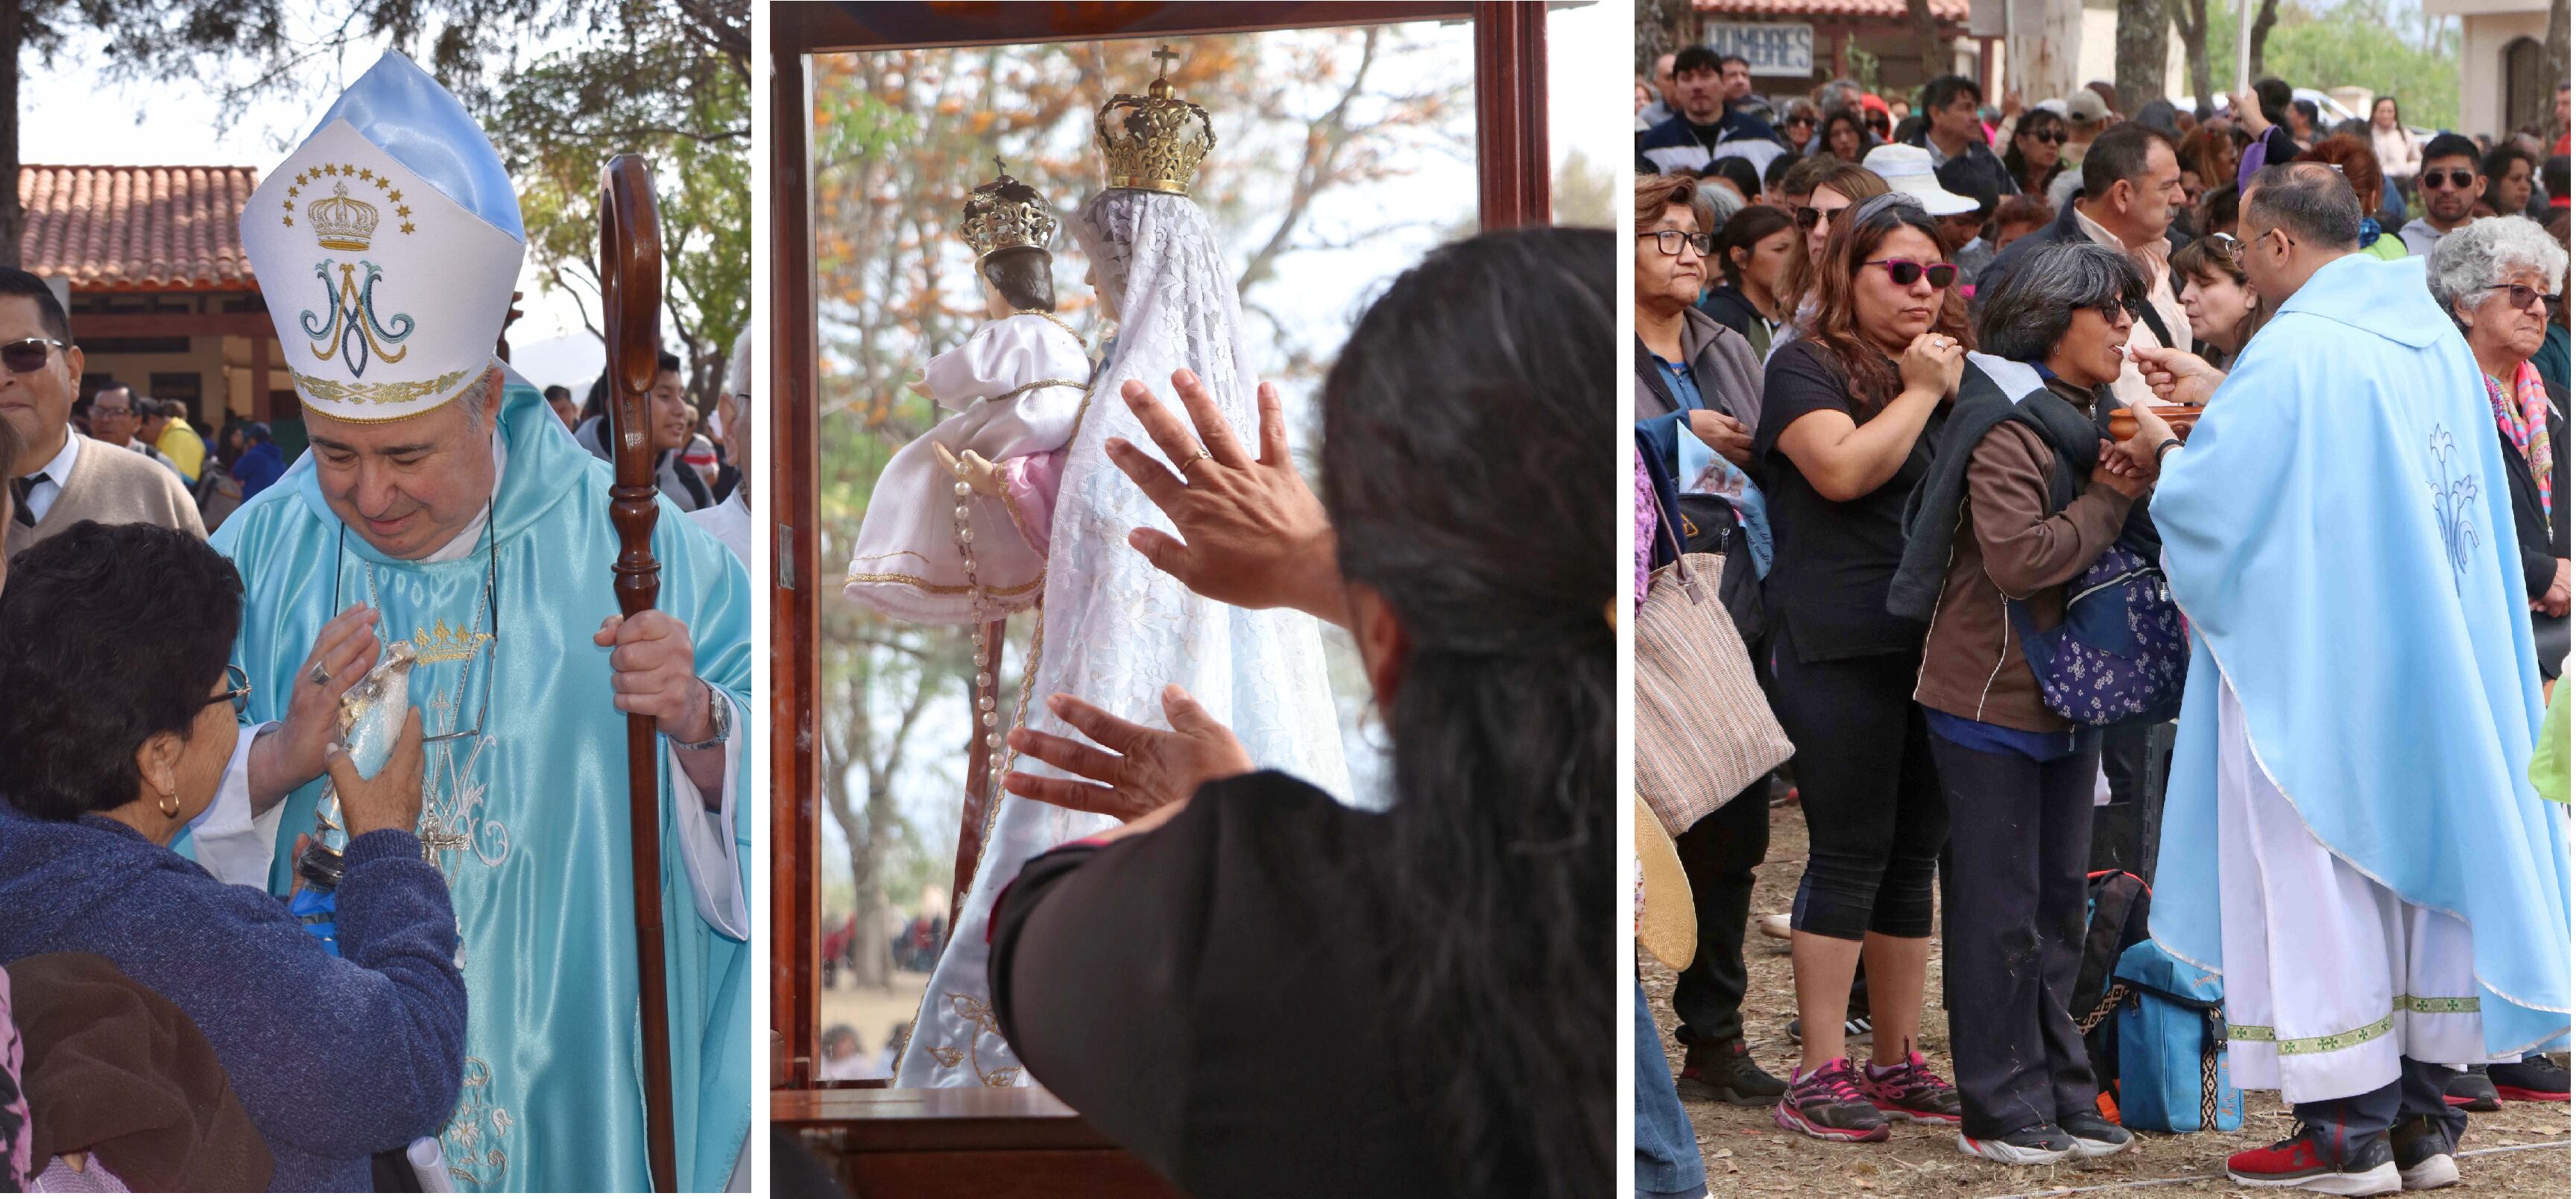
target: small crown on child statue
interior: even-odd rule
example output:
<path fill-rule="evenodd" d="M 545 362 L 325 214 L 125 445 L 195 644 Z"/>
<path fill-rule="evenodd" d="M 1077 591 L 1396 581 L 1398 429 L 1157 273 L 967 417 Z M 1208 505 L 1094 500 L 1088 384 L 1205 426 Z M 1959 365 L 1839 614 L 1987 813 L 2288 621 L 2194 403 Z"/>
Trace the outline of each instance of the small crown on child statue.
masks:
<path fill-rule="evenodd" d="M 1046 250 L 1059 223 L 1038 191 L 1004 172 L 1001 158 L 995 157 L 996 179 L 971 190 L 963 208 L 959 233 L 976 253 L 978 264 L 998 250 L 1022 247 Z"/>
<path fill-rule="evenodd" d="M 1117 94 L 1099 108 L 1096 115 L 1097 139 L 1108 162 L 1108 186 L 1188 196 L 1193 174 L 1216 143 L 1208 113 L 1202 107 L 1177 98 L 1165 73 L 1178 55 L 1165 46 L 1152 56 L 1161 61 L 1157 77 L 1149 84 L 1146 95 Z"/>

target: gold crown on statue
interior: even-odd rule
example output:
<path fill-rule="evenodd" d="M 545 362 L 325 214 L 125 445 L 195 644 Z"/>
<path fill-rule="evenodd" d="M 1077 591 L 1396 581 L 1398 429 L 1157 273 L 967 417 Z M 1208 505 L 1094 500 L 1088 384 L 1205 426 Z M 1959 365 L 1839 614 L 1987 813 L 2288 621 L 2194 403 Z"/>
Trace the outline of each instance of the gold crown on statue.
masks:
<path fill-rule="evenodd" d="M 970 191 L 963 210 L 958 232 L 976 253 L 978 263 L 1001 249 L 1025 247 L 1046 250 L 1059 223 L 1038 191 L 1004 172 L 1001 158 L 994 158 L 998 178 Z"/>
<path fill-rule="evenodd" d="M 1123 93 L 1114 96 L 1096 111 L 1097 139 L 1107 160 L 1110 187 L 1188 195 L 1192 175 L 1215 144 L 1215 134 L 1205 109 L 1176 97 L 1165 72 L 1178 55 L 1165 46 L 1152 56 L 1161 61 L 1157 77 L 1150 83 L 1145 96 Z"/>

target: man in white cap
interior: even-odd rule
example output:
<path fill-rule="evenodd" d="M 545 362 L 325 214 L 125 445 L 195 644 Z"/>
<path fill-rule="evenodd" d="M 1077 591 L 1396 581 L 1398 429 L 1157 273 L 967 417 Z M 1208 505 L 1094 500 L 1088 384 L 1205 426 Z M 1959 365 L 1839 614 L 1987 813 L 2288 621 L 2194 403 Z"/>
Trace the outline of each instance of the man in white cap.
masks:
<path fill-rule="evenodd" d="M 2087 87 L 2076 91 L 2069 97 L 2065 116 L 2069 129 L 2069 139 L 2061 151 L 2062 164 L 2069 170 L 2079 169 L 2093 144 L 2104 130 L 2111 114 L 2107 101 L 2098 93 Z"/>
<path fill-rule="evenodd" d="M 662 572 L 657 610 L 620 620 L 610 569 L 620 545 L 608 516 L 609 468 L 576 445 L 538 393 L 493 356 L 525 249 L 516 191 L 489 141 L 456 100 L 406 58 L 389 53 L 345 93 L 250 198 L 241 226 L 305 410 L 312 451 L 223 525 L 215 545 L 238 563 L 248 591 L 236 658 L 254 683 L 246 730 L 215 804 L 193 831 L 191 852 L 220 878 L 288 893 L 296 838 L 312 829 L 338 701 L 396 639 L 412 643 L 409 688 L 430 739 L 420 838 L 452 888 L 471 1014 L 459 1105 L 437 1141 L 411 1145 L 415 1165 L 435 1149 L 458 1190 L 615 1191 L 649 1187 L 628 814 L 626 714 L 656 716 L 663 738 L 661 868 L 679 1186 L 709 1191 L 725 1184 L 750 1128 L 749 924 L 742 877 L 741 721 L 748 708 L 750 594 L 741 565 L 664 500 L 651 543 Z"/>

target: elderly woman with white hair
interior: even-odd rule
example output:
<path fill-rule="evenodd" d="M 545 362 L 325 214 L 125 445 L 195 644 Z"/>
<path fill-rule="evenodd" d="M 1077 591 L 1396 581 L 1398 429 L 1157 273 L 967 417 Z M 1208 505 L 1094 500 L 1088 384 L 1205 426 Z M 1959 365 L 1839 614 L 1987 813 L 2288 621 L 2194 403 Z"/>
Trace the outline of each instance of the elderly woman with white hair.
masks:
<path fill-rule="evenodd" d="M 2504 452 L 2525 566 L 2525 582 L 2538 618 L 2543 672 L 2554 677 L 2568 650 L 2566 618 L 2570 599 L 2568 523 L 2555 514 L 2555 497 L 2566 488 L 2565 464 L 2558 451 L 2566 436 L 2566 390 L 2545 381 L 2528 359 L 2543 345 L 2549 323 L 2560 311 L 2569 257 L 2540 225 L 2519 216 L 2478 219 L 2442 240 L 2428 259 L 2427 282 L 2433 296 L 2458 322 L 2484 375 Z"/>
<path fill-rule="evenodd" d="M 2567 521 L 2555 512 L 2555 497 L 2567 488 L 2565 461 L 2558 453 L 2567 436 L 2567 389 L 2545 381 L 2528 359 L 2541 348 L 2550 322 L 2559 318 L 2570 257 L 2540 225 L 2519 215 L 2478 219 L 2444 237 L 2429 255 L 2425 272 L 2432 296 L 2459 325 L 2483 374 L 2502 445 L 2542 675 L 2555 679 L 2569 653 L 2570 545 Z M 2494 1110 L 2497 1100 L 2564 1101 L 2569 1097 L 2569 1072 L 2539 1054 L 2520 1061 L 2462 1071 L 2447 1090 L 2475 1110 Z"/>

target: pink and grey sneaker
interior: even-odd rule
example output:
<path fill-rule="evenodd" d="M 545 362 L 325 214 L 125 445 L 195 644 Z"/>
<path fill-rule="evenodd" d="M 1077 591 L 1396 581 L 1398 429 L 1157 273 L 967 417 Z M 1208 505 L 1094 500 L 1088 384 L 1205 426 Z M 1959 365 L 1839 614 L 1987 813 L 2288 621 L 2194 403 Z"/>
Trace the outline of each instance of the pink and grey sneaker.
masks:
<path fill-rule="evenodd" d="M 1793 1070 L 1790 1088 L 1773 1110 L 1776 1126 L 1823 1140 L 1846 1142 L 1882 1142 L 1889 1136 L 1887 1121 L 1862 1093 L 1859 1076 L 1847 1058 L 1837 1058 L 1809 1073 Z"/>
<path fill-rule="evenodd" d="M 1962 1122 L 1962 1103 L 1955 1088 L 1930 1070 L 1920 1052 L 1910 1052 L 1904 1062 L 1891 1067 L 1868 1066 L 1859 1085 L 1860 1093 L 1887 1119 L 1956 1127 Z"/>

